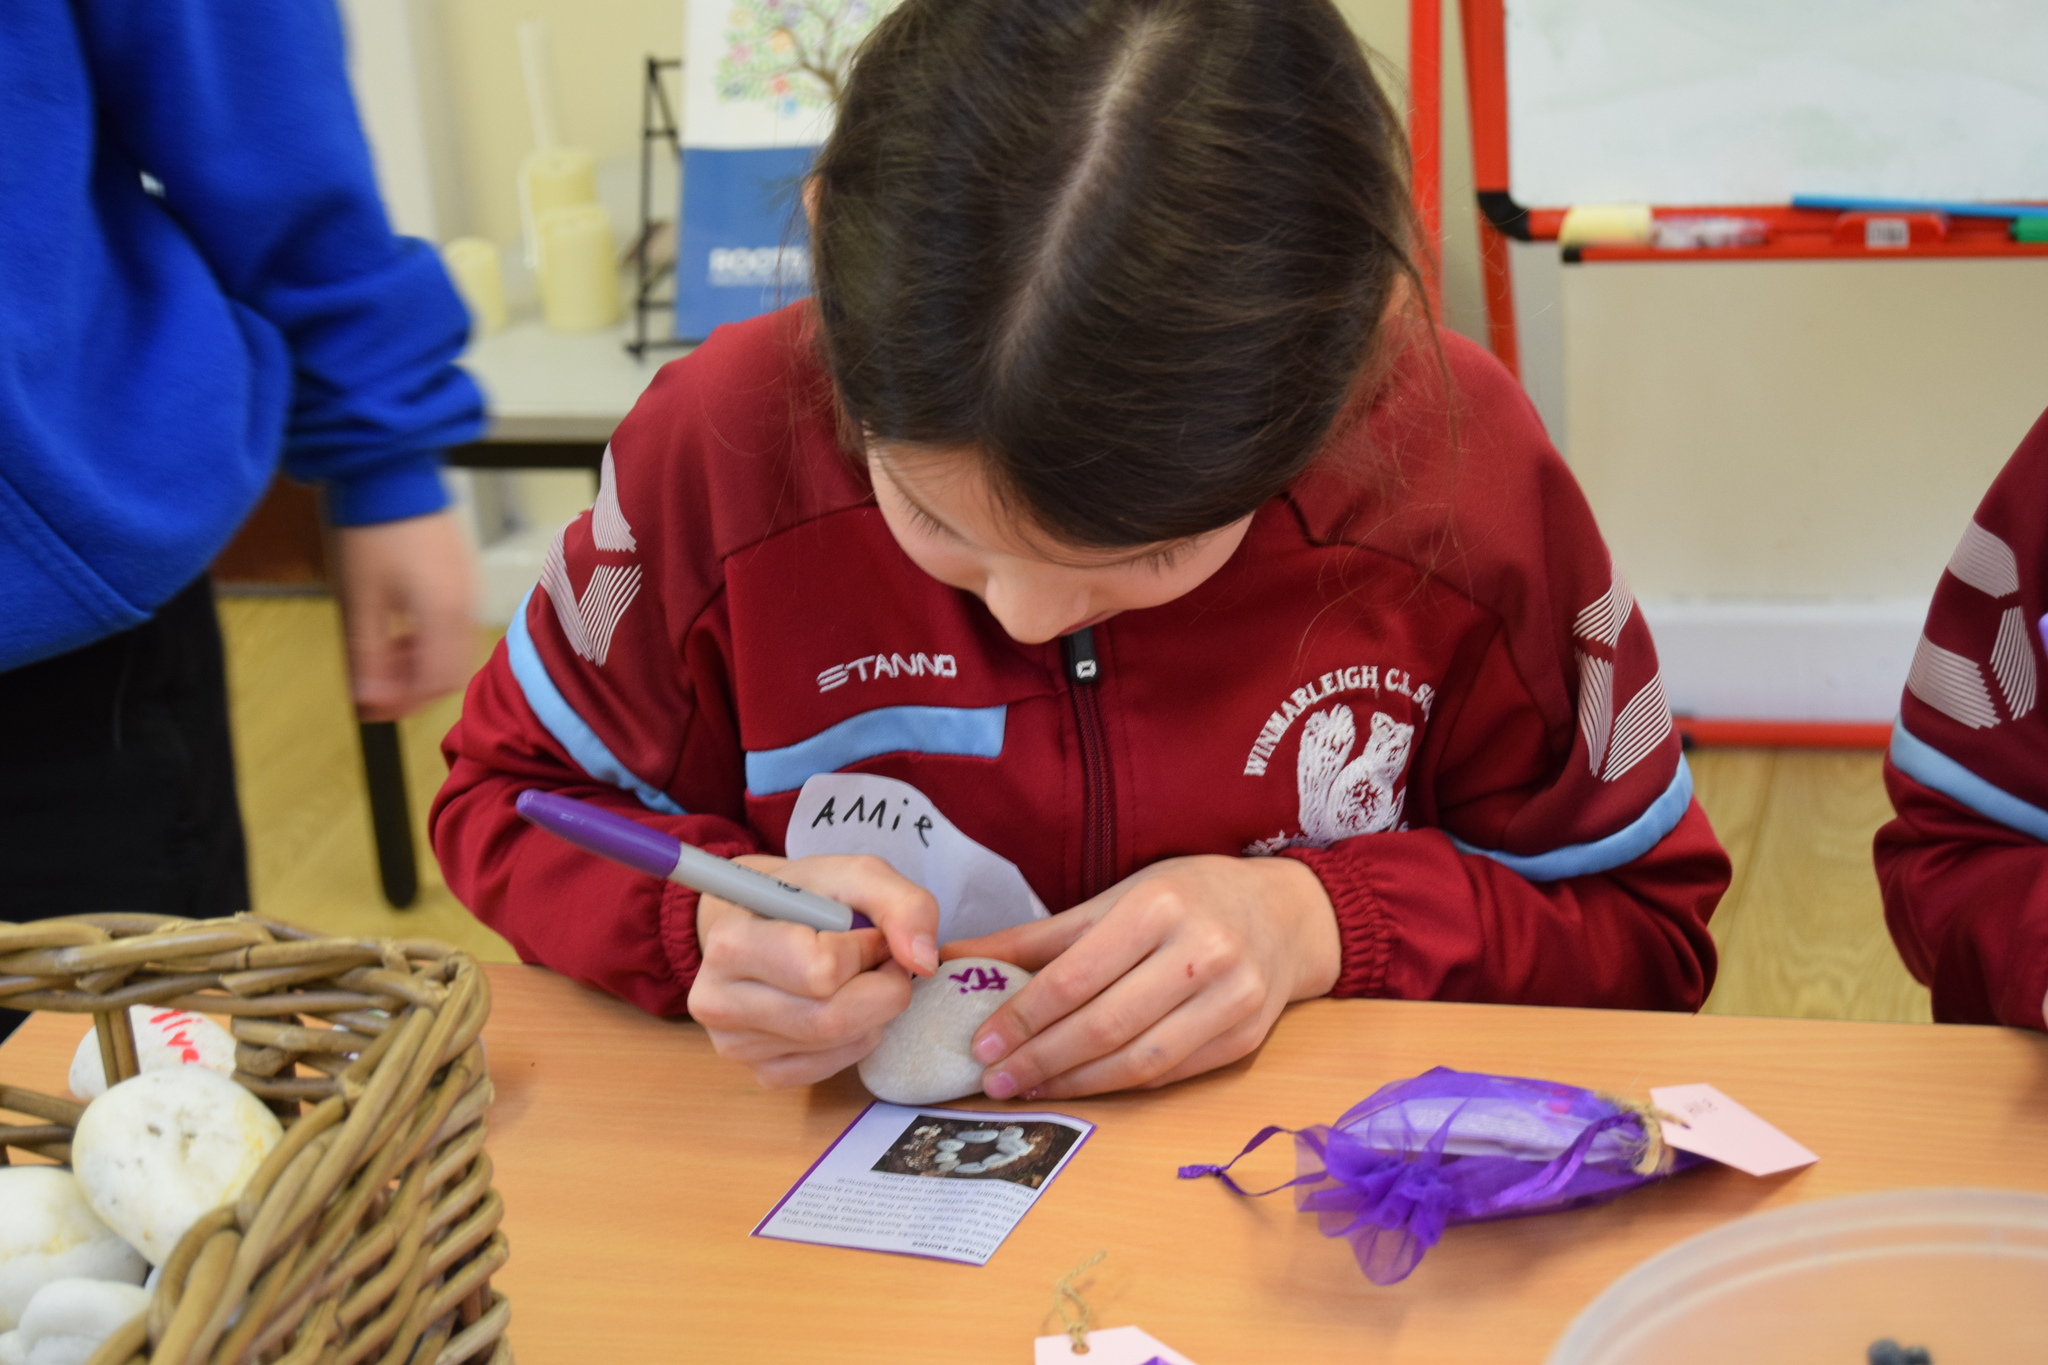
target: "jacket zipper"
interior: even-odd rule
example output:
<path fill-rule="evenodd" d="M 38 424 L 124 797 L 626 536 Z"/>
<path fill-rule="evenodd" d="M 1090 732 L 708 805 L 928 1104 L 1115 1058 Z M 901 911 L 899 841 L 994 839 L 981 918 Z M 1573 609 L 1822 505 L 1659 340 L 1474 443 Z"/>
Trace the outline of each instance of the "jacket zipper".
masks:
<path fill-rule="evenodd" d="M 1082 900 L 1096 895 L 1114 882 L 1116 841 L 1114 787 L 1098 685 L 1102 672 L 1091 627 L 1063 638 L 1065 665 L 1079 734 L 1084 782 L 1082 868 Z"/>

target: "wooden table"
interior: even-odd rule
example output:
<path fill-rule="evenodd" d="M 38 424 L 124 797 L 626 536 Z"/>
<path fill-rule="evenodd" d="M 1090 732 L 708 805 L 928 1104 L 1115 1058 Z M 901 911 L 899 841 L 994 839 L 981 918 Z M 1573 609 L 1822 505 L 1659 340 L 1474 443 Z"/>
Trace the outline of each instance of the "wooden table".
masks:
<path fill-rule="evenodd" d="M 689 1361 L 1027 1363 L 1032 1336 L 1055 1330 L 1053 1284 L 1099 1249 L 1108 1256 L 1083 1282 L 1099 1326 L 1136 1323 L 1203 1365 L 1267 1362 L 1537 1362 L 1587 1301 L 1646 1256 L 1737 1216 L 1792 1202 L 1923 1183 L 2048 1189 L 2048 1038 L 2008 1030 L 1381 1002 L 1316 1002 L 1292 1008 L 1254 1059 L 1163 1092 L 1039 1106 L 1083 1116 L 1101 1126 L 986 1268 L 750 1238 L 750 1230 L 867 1101 L 851 1075 L 807 1090 L 765 1093 L 714 1055 L 697 1027 L 656 1021 L 535 967 L 490 967 L 497 1003 L 486 1035 L 498 1096 L 490 1138 L 514 1256 L 499 1281 L 514 1303 L 512 1337 L 523 1365 Z M 1713 1167 L 1635 1193 L 1603 1208 L 1452 1231 L 1405 1284 L 1381 1289 L 1363 1279 L 1343 1242 L 1324 1239 L 1284 1196 L 1245 1201 L 1213 1182 L 1176 1180 L 1179 1164 L 1227 1159 L 1263 1124 L 1328 1122 L 1380 1084 L 1438 1065 L 1552 1078 L 1638 1096 L 1654 1085 L 1710 1080 L 1821 1154 L 1818 1166 L 1765 1181 Z M 59 1093 L 78 1023 L 39 1016 L 0 1055 L 0 1075 Z M 1284 1142 L 1255 1156 L 1252 1176 L 1292 1174 Z"/>

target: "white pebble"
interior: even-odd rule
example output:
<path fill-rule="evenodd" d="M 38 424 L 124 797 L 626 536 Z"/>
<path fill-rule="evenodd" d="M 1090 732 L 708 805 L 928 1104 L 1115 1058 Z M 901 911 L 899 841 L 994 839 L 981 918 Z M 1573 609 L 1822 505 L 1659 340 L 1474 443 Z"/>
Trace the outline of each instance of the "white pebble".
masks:
<path fill-rule="evenodd" d="M 963 1141 L 956 1139 L 943 1139 L 936 1143 L 936 1150 L 943 1153 L 948 1152 L 957 1152 L 963 1149 L 965 1145 Z"/>
<path fill-rule="evenodd" d="M 937 1103 L 980 1092 L 983 1067 L 968 1051 L 976 1028 L 1030 980 L 1030 972 L 990 959 L 964 958 L 941 964 L 936 975 L 913 982 L 910 1002 L 903 1013 L 885 1027 L 880 1043 L 859 1065 L 859 1076 L 872 1094 L 886 1102 L 908 1105 Z"/>
<path fill-rule="evenodd" d="M 106 1338 L 149 1307 L 150 1292 L 131 1284 L 74 1278 L 54 1281 L 41 1288 L 27 1306 L 15 1335 L 20 1339 L 23 1365 L 85 1365 Z"/>
<path fill-rule="evenodd" d="M 183 1066 L 143 1074 L 115 1085 L 88 1106 L 76 1129 L 72 1149 L 78 1181 L 95 1213 L 154 1264 L 163 1264 L 190 1226 L 209 1211 L 234 1201 L 283 1135 L 280 1121 L 254 1096 L 229 1079 L 201 1067 Z"/>
<path fill-rule="evenodd" d="M 139 1069 L 144 1072 L 184 1065 L 199 1065 L 225 1076 L 234 1071 L 236 1044 L 230 1032 L 200 1014 L 158 1006 L 134 1006 L 130 1008 L 130 1020 L 135 1039 Z M 96 1098 L 107 1089 L 96 1029 L 89 1029 L 79 1042 L 69 1072 L 69 1086 L 74 1095 L 87 1101 Z"/>
<path fill-rule="evenodd" d="M 94 1213 L 71 1170 L 53 1166 L 0 1166 L 0 1331 L 15 1328 L 34 1294 L 50 1281 L 81 1277 L 139 1283 L 147 1268 L 142 1258 Z"/>

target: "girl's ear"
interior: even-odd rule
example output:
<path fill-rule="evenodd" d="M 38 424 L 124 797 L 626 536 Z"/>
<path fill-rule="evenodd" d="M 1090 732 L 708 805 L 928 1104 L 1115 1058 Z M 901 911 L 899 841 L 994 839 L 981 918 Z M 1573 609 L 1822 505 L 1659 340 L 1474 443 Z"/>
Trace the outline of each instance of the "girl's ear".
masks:
<path fill-rule="evenodd" d="M 820 183 L 816 175 L 806 175 L 802 188 L 802 200 L 808 232 L 815 238 L 817 210 L 820 194 Z"/>

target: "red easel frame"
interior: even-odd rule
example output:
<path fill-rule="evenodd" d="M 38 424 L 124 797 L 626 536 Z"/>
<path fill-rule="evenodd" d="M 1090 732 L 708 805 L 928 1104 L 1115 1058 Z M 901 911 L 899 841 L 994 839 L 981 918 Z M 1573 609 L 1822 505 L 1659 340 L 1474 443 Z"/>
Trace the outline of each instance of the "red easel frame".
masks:
<path fill-rule="evenodd" d="M 1508 240 L 1555 240 L 1566 209 L 1519 205 L 1511 195 L 1505 0 L 1458 0 L 1471 130 L 1483 284 L 1490 348 L 1519 377 L 1519 363 Z M 1839 214 L 1777 205 L 1658 207 L 1656 213 L 1731 214 L 1761 219 L 1771 226 L 1771 240 L 1762 246 L 1696 249 L 1678 252 L 1635 246 L 1574 247 L 1571 259 L 1685 261 L 2048 256 L 2048 245 L 2010 241 L 2003 219 L 1951 218 L 1945 240 L 1881 250 L 1834 240 Z M 1417 205 L 1434 257 L 1441 252 L 1442 190 L 1441 165 L 1441 0 L 1410 0 L 1411 141 Z M 1440 306 L 1440 284 L 1432 278 L 1432 301 Z"/>

